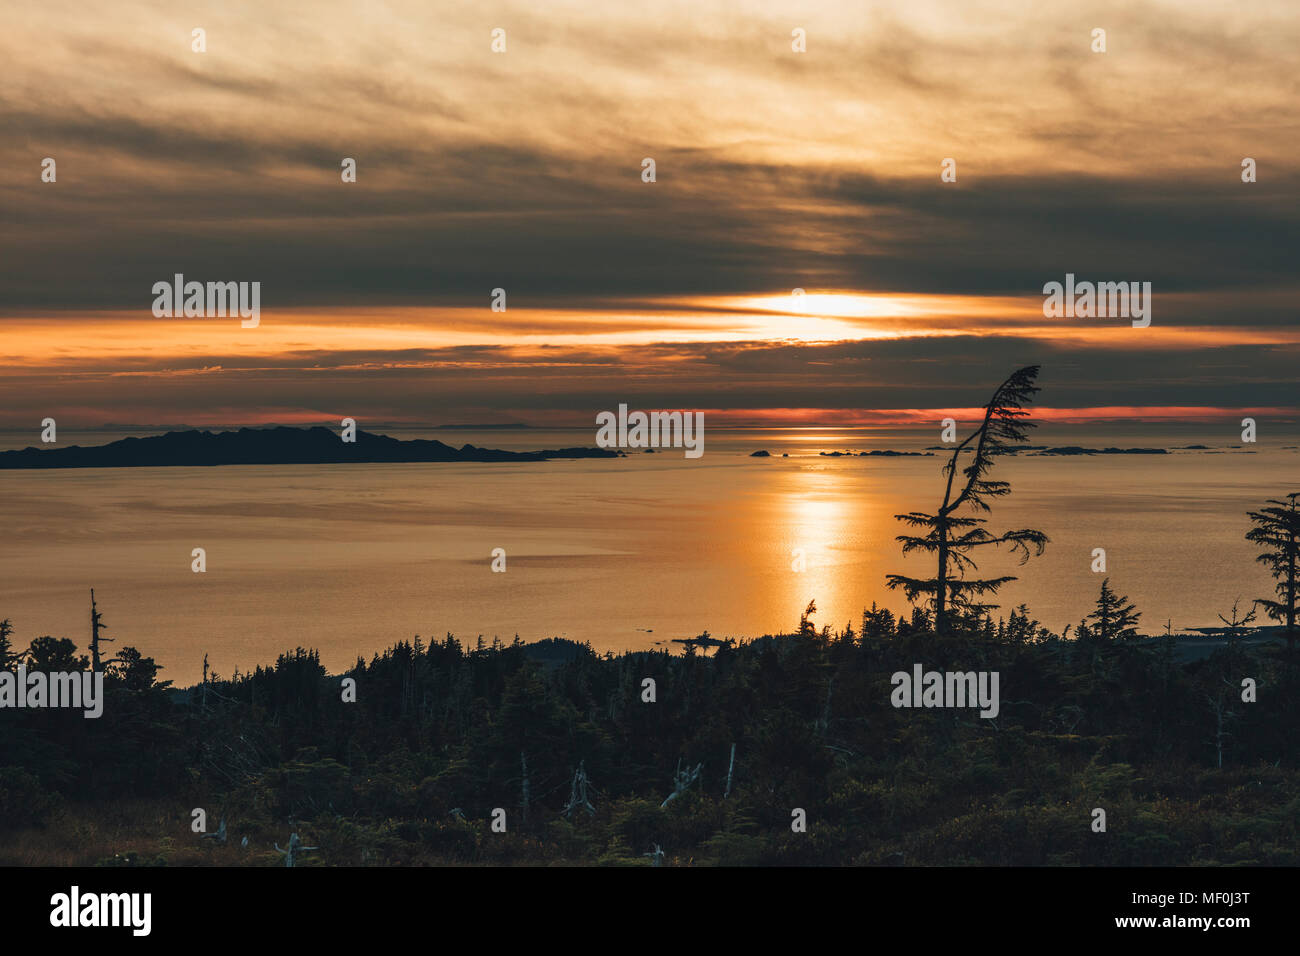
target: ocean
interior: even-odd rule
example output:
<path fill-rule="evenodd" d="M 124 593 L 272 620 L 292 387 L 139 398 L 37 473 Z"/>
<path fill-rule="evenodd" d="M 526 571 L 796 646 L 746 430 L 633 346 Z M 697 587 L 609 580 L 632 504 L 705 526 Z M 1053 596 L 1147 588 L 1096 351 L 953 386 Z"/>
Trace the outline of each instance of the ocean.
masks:
<path fill-rule="evenodd" d="M 706 429 L 704 456 L 689 460 L 679 448 L 611 460 L 493 463 L 0 471 L 0 618 L 10 618 L 19 647 L 44 634 L 87 644 L 91 586 L 116 649 L 130 644 L 165 666 L 162 676 L 182 685 L 198 680 L 204 655 L 221 675 L 267 663 L 296 646 L 316 647 L 332 672 L 414 634 L 438 640 L 450 631 L 464 642 L 563 637 L 606 651 L 653 648 L 702 633 L 739 638 L 791 631 L 809 601 L 816 601 L 815 624 L 841 629 L 872 603 L 903 611 L 905 599 L 884 587 L 886 573 L 926 574 L 923 557 L 901 557 L 895 513 L 934 510 L 942 493 L 941 457 L 827 457 L 821 452 L 920 451 L 939 444 L 938 429 L 828 428 Z M 1139 607 L 1144 632 L 1213 625 L 1235 600 L 1272 595 L 1272 582 L 1245 538 L 1248 511 L 1300 486 L 1300 436 L 1262 430 L 1259 443 L 1243 445 L 1236 421 L 1222 425 L 1043 425 L 1030 438 L 1034 445 L 1165 448 L 1165 455 L 1044 456 L 1025 454 L 1000 460 L 994 476 L 1012 481 L 1013 493 L 993 506 L 989 529 L 1038 528 L 1051 538 L 1045 554 L 1020 567 L 1012 555 L 987 548 L 980 561 L 983 576 L 1018 575 L 996 598 L 1005 612 L 1019 604 L 1057 633 L 1090 610 L 1103 575 L 1092 570 L 1094 548 L 1104 548 L 1111 585 Z M 377 428 L 391 435 L 518 450 L 594 444 L 594 430 L 493 429 L 480 431 Z M 122 434 L 61 432 L 59 445 L 104 443 Z M 0 435 L 3 449 L 35 444 L 36 429 Z M 206 552 L 206 572 L 190 570 L 195 547 Z M 506 572 L 491 571 L 495 548 L 505 550 Z"/>

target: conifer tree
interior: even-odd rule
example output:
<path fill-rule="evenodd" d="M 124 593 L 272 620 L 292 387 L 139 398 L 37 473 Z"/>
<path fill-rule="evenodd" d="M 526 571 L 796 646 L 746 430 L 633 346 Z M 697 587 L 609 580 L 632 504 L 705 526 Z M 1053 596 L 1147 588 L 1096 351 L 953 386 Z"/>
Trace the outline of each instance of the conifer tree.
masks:
<path fill-rule="evenodd" d="M 1102 583 L 1100 592 L 1094 611 L 1087 615 L 1087 620 L 1094 622 L 1089 632 L 1097 639 L 1103 641 L 1119 639 L 1131 639 L 1137 636 L 1136 626 L 1141 615 L 1132 604 L 1128 604 L 1128 597 L 1116 594 L 1109 586 L 1109 579 L 1105 578 Z"/>
<path fill-rule="evenodd" d="M 14 630 L 9 619 L 2 619 L 0 623 L 0 670 L 6 670 L 13 664 L 18 663 L 19 655 L 13 652 L 11 638 Z"/>
<path fill-rule="evenodd" d="M 1297 579 L 1300 568 L 1300 509 L 1297 502 L 1300 492 L 1285 495 L 1287 502 L 1271 499 L 1265 503 L 1270 506 L 1248 514 L 1255 526 L 1245 535 L 1248 540 L 1265 548 L 1255 559 L 1266 566 L 1277 581 L 1275 591 L 1280 600 L 1257 599 L 1256 603 L 1268 616 L 1284 625 L 1289 653 L 1293 653 L 1295 647 L 1298 591 L 1300 584 Z"/>
<path fill-rule="evenodd" d="M 1017 370 L 995 390 L 979 427 L 955 448 L 943 471 L 946 481 L 942 502 L 934 514 L 916 511 L 894 517 L 910 527 L 924 530 L 923 534 L 897 536 L 905 554 L 917 550 L 936 556 L 937 571 L 934 578 L 916 578 L 895 574 L 885 576 L 889 589 L 902 589 L 910 603 L 925 595 L 934 612 L 935 632 L 944 633 L 954 612 L 986 610 L 997 605 L 980 603 L 977 598 L 996 593 L 1001 586 L 1015 579 L 1012 575 L 985 579 L 966 578 L 966 573 L 979 570 L 971 554 L 978 547 L 1007 545 L 1021 556 L 1021 564 L 1028 560 L 1031 546 L 1036 554 L 1042 554 L 1049 539 L 1040 530 L 1020 529 L 994 535 L 983 527 L 987 520 L 974 514 L 957 514 L 963 507 L 974 512 L 991 512 L 990 500 L 1010 494 L 1010 483 L 987 477 L 999 456 L 1009 453 L 1015 444 L 1024 441 L 1033 426 L 1024 407 L 1040 389 L 1034 384 L 1040 367 L 1030 366 Z M 964 480 L 957 482 L 958 459 L 968 448 L 974 453 L 970 464 L 960 471 Z"/>

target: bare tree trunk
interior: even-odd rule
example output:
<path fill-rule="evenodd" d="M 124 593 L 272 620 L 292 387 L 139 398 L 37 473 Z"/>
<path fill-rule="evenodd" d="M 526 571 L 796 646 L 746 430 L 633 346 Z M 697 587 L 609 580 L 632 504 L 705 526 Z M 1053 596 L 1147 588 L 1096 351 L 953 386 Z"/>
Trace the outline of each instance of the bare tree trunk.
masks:
<path fill-rule="evenodd" d="M 1296 540 L 1293 534 L 1290 540 L 1287 580 L 1287 608 L 1286 619 L 1288 658 L 1292 658 L 1294 654 L 1296 631 L 1296 606 L 1297 600 L 1296 589 L 1297 575 L 1296 552 Z M 1292 510 L 1296 499 L 1292 498 Z"/>
<path fill-rule="evenodd" d="M 526 823 L 528 816 L 528 812 L 530 801 L 530 784 L 525 752 L 521 752 L 522 782 L 522 818 Z"/>
<path fill-rule="evenodd" d="M 679 757 L 678 768 L 674 776 L 674 791 L 661 803 L 661 808 L 666 807 L 668 803 L 675 799 L 687 790 L 691 784 L 698 780 L 702 769 L 702 762 L 697 764 L 693 769 L 681 771 L 681 761 Z"/>
<path fill-rule="evenodd" d="M 821 722 L 821 731 L 824 736 L 828 731 L 832 708 L 832 702 L 833 686 L 835 677 L 833 674 L 828 681 L 827 695 L 823 714 Z"/>
<path fill-rule="evenodd" d="M 91 613 L 92 635 L 90 646 L 92 657 L 92 672 L 98 672 L 103 670 L 100 654 L 100 641 L 112 643 L 114 639 L 102 638 L 99 632 L 107 626 L 102 623 L 102 617 L 97 610 L 93 587 L 91 591 L 92 604 Z"/>
<path fill-rule="evenodd" d="M 1216 739 L 1217 765 L 1219 769 L 1222 769 L 1223 763 L 1223 717 L 1222 702 L 1218 701 L 1216 707 Z"/>
<path fill-rule="evenodd" d="M 940 634 L 946 630 L 947 610 L 946 606 L 947 588 L 948 532 L 946 520 L 941 520 L 939 526 L 939 535 L 938 568 L 935 609 L 935 633 Z"/>
<path fill-rule="evenodd" d="M 300 853 L 318 850 L 320 847 L 310 847 L 302 845 L 301 841 L 297 833 L 292 833 L 286 850 L 281 850 L 277 844 L 273 844 L 277 852 L 285 856 L 286 862 L 286 867 L 293 867 L 295 864 L 295 854 Z"/>
<path fill-rule="evenodd" d="M 734 742 L 731 746 L 729 767 L 728 769 L 726 787 L 724 794 L 724 799 L 728 798 L 731 790 L 736 746 Z"/>
<path fill-rule="evenodd" d="M 1226 721 L 1230 720 L 1235 716 L 1233 712 L 1227 709 L 1223 693 L 1221 690 L 1216 696 L 1207 698 L 1213 707 L 1216 719 L 1216 730 L 1213 740 L 1216 750 L 1217 766 L 1221 769 L 1223 765 L 1223 761 L 1225 745 L 1225 738 L 1232 734 L 1224 728 Z M 1231 688 L 1231 683 L 1224 681 Z"/>
<path fill-rule="evenodd" d="M 575 771 L 571 785 L 571 796 L 563 811 L 565 818 L 570 818 L 574 810 L 582 808 L 590 815 L 595 815 L 595 810 L 588 797 L 588 787 L 589 781 L 585 772 L 585 759 Z"/>

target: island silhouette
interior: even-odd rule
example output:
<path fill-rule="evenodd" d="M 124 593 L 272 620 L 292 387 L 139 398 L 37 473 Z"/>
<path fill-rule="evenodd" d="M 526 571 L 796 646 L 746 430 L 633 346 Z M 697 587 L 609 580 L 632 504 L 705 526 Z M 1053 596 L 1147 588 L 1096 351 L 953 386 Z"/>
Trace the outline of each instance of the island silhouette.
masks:
<path fill-rule="evenodd" d="M 360 430 L 355 433 L 355 441 L 344 442 L 339 433 L 322 426 L 303 428 L 281 426 L 216 432 L 193 429 L 148 437 L 129 437 L 99 446 L 40 449 L 35 447 L 0 452 L 0 469 L 21 469 L 367 463 L 544 461 L 549 459 L 616 458 L 623 453 L 610 449 L 578 447 L 521 452 L 482 448 L 467 443 L 458 448 L 430 439 L 401 440 Z"/>

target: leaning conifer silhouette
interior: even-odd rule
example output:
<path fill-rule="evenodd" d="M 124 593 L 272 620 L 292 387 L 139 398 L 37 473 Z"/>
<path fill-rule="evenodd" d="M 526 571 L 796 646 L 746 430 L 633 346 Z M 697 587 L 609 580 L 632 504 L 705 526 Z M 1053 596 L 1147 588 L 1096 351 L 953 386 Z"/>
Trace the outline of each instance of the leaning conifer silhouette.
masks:
<path fill-rule="evenodd" d="M 983 579 L 967 578 L 966 573 L 979 570 L 971 554 L 978 547 L 1008 545 L 1021 556 L 1021 565 L 1029 558 L 1031 545 L 1040 556 L 1049 540 L 1043 532 L 1026 528 L 994 535 L 983 527 L 987 519 L 973 514 L 958 515 L 960 509 L 991 512 L 989 500 L 1010 494 L 1010 483 L 987 477 L 998 457 L 1008 453 L 1016 443 L 1024 442 L 1033 425 L 1024 406 L 1033 400 L 1039 366 L 1027 366 L 1016 371 L 996 389 L 978 428 L 955 448 L 943 471 L 946 481 L 942 502 L 934 514 L 914 511 L 894 517 L 910 527 L 924 529 L 924 534 L 897 536 L 905 554 L 918 550 L 936 556 L 937 568 L 934 578 L 915 578 L 893 573 L 885 576 L 889 589 L 902 589 L 910 603 L 924 597 L 934 613 L 936 633 L 946 632 L 951 612 L 978 612 L 997 606 L 978 602 L 977 597 L 995 594 L 1001 586 L 1015 579 L 1014 575 Z M 968 447 L 973 453 L 972 462 L 960 471 L 964 479 L 954 495 L 958 458 Z"/>

